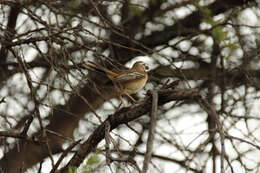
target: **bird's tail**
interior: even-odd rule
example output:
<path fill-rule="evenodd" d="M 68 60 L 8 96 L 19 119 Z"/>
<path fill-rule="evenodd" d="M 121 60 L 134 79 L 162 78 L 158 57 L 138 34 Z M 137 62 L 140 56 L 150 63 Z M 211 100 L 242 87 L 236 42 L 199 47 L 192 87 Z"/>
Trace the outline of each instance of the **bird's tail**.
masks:
<path fill-rule="evenodd" d="M 88 61 L 86 62 L 85 62 L 84 66 L 89 70 L 101 73 L 109 76 L 114 77 L 118 76 L 118 74 L 108 69 L 107 68 L 93 62 L 89 61 Z"/>

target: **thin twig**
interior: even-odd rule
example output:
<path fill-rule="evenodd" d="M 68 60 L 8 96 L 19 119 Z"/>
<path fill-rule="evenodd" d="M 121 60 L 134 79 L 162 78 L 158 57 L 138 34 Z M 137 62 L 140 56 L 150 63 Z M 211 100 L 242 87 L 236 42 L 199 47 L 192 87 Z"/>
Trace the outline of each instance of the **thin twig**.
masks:
<path fill-rule="evenodd" d="M 51 173 L 55 173 L 57 169 L 61 162 L 70 151 L 78 144 L 80 144 L 78 143 L 82 140 L 79 140 L 75 142 L 70 145 L 62 154 L 59 158 L 59 159 L 53 167 L 51 171 L 49 172 Z"/>
<path fill-rule="evenodd" d="M 152 93 L 152 109 L 150 115 L 151 117 L 149 131 L 148 139 L 146 147 L 146 152 L 145 157 L 143 162 L 143 166 L 142 173 L 146 173 L 148 169 L 149 162 L 151 161 L 152 151 L 155 133 L 155 129 L 157 117 L 158 99 L 158 93 L 155 89 Z"/>

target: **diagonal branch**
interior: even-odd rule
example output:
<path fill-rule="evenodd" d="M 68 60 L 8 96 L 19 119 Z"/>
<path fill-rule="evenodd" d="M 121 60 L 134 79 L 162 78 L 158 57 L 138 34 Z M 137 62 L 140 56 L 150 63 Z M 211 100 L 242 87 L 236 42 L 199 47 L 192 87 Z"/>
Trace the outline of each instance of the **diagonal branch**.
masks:
<path fill-rule="evenodd" d="M 121 124 L 125 124 L 138 118 L 145 114 L 146 114 L 151 110 L 152 98 L 151 96 L 147 96 L 145 100 L 141 103 L 138 105 L 130 107 L 124 108 L 120 110 L 114 114 L 109 116 L 89 137 L 81 146 L 70 161 L 65 167 L 60 170 L 60 172 L 66 172 L 69 166 L 74 166 L 78 167 L 82 162 L 91 152 L 95 151 L 95 149 L 99 142 L 104 139 L 105 135 L 105 125 L 108 121 L 111 126 L 111 130 L 115 129 L 116 128 Z M 168 89 L 164 90 L 159 90 L 158 93 L 158 106 L 160 106 L 170 101 L 179 100 L 197 100 L 197 98 L 202 98 L 202 97 L 198 92 L 193 90 L 173 89 Z"/>

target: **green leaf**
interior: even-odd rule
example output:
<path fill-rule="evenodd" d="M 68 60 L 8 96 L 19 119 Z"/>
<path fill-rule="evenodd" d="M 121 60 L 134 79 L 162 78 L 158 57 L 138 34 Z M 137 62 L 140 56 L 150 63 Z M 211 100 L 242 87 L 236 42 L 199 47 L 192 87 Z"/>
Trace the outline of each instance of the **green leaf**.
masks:
<path fill-rule="evenodd" d="M 239 48 L 239 46 L 237 44 L 233 43 L 226 43 L 225 46 L 226 48 L 230 48 L 231 50 L 235 50 Z"/>
<path fill-rule="evenodd" d="M 100 157 L 99 159 L 98 155 L 95 154 L 89 158 L 86 164 L 86 166 L 89 166 L 97 164 L 100 162 Z"/>
<path fill-rule="evenodd" d="M 139 7 L 135 5 L 130 5 L 129 8 L 130 12 L 133 13 L 133 14 L 138 16 L 142 16 L 143 12 L 143 10 Z"/>
<path fill-rule="evenodd" d="M 68 173 L 75 173 L 77 169 L 77 167 L 73 166 L 69 166 L 68 171 Z"/>
<path fill-rule="evenodd" d="M 212 31 L 212 35 L 215 40 L 219 43 L 226 40 L 229 40 L 228 36 L 227 38 L 227 33 L 223 31 L 223 27 L 222 26 L 219 26 L 215 27 Z"/>
<path fill-rule="evenodd" d="M 68 6 L 74 9 L 78 9 L 80 7 L 81 3 L 79 1 L 75 0 L 70 0 L 72 1 L 68 1 L 67 4 Z"/>
<path fill-rule="evenodd" d="M 203 16 L 207 18 L 212 17 L 212 13 L 210 9 L 209 8 L 205 6 L 202 6 L 198 3 L 200 3 L 199 0 L 196 0 L 191 3 L 194 5 L 197 9 L 198 7 L 198 9 Z"/>
<path fill-rule="evenodd" d="M 211 19 L 212 13 L 211 15 L 211 10 L 209 8 L 203 7 L 201 8 L 200 9 L 200 10 L 204 16 L 204 17 L 208 17 L 206 18 L 210 17 Z"/>

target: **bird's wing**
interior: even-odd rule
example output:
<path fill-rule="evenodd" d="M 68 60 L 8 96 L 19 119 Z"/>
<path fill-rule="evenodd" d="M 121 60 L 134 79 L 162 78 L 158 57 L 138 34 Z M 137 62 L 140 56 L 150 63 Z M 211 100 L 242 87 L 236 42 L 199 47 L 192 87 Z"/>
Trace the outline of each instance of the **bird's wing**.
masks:
<path fill-rule="evenodd" d="M 126 72 L 128 73 L 124 73 L 112 79 L 116 82 L 123 83 L 125 82 L 128 82 L 139 79 L 145 78 L 145 74 L 138 72 Z"/>

